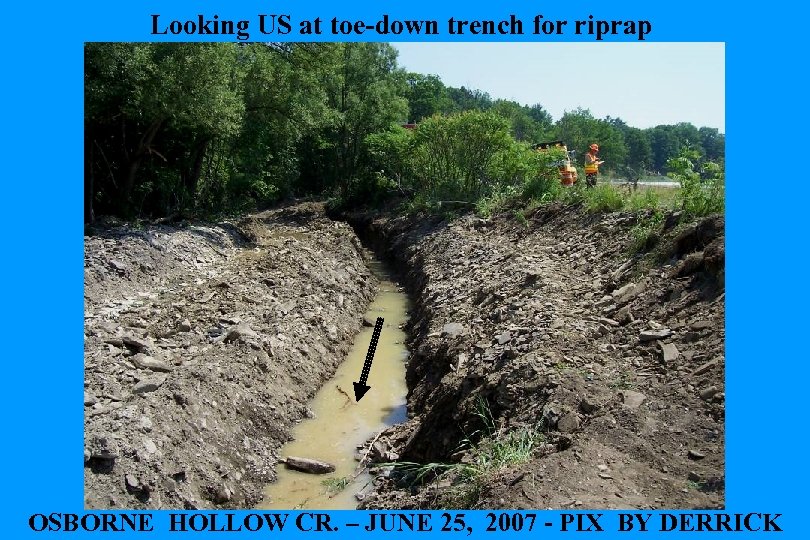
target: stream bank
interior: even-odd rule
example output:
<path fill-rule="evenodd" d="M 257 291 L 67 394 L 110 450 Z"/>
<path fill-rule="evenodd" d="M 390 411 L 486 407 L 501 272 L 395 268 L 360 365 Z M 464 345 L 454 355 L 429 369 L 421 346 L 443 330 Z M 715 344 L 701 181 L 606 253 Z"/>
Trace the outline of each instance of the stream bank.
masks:
<path fill-rule="evenodd" d="M 554 205 L 535 210 L 524 223 L 507 214 L 484 220 L 470 215 L 448 222 L 436 217 L 396 217 L 361 214 L 346 217 L 356 230 L 407 273 L 403 279 L 416 303 L 408 328 L 411 357 L 407 370 L 409 421 L 384 432 L 401 461 L 416 462 L 443 472 L 439 475 L 393 474 L 360 507 L 369 509 L 460 508 L 723 508 L 725 491 L 724 222 L 721 215 L 682 225 L 671 215 L 660 238 L 647 256 L 632 255 L 637 215 L 621 213 L 594 215 L 573 207 Z"/>
<path fill-rule="evenodd" d="M 322 204 L 302 203 L 258 214 L 236 223 L 133 226 L 109 221 L 85 236 L 85 309 L 84 452 L 85 504 L 86 508 L 251 508 L 261 500 L 265 484 L 275 480 L 279 446 L 291 439 L 295 424 L 311 414 L 308 401 L 343 361 L 362 324 L 362 317 L 376 290 L 377 280 L 367 266 L 364 251 L 349 225 L 325 218 Z"/>

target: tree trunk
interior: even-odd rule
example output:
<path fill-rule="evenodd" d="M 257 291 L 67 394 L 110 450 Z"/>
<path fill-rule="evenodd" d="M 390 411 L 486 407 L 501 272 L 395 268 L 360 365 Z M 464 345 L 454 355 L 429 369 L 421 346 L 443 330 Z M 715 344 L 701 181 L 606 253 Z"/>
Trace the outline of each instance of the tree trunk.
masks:
<path fill-rule="evenodd" d="M 131 198 L 135 183 L 137 172 L 143 159 L 148 153 L 154 139 L 163 123 L 162 118 L 153 122 L 141 138 L 135 151 L 131 155 L 126 168 L 125 177 L 121 187 L 119 205 L 124 215 L 128 215 L 131 208 Z"/>
<path fill-rule="evenodd" d="M 94 179 L 93 148 L 91 140 L 90 131 L 87 125 L 85 127 L 84 147 L 85 157 L 85 184 L 84 217 L 85 224 L 92 224 L 94 221 L 93 202 L 94 196 Z"/>
<path fill-rule="evenodd" d="M 192 153 L 192 158 L 191 166 L 185 180 L 185 186 L 187 194 L 191 198 L 192 202 L 194 201 L 205 155 L 210 139 L 204 138 L 195 144 Z"/>

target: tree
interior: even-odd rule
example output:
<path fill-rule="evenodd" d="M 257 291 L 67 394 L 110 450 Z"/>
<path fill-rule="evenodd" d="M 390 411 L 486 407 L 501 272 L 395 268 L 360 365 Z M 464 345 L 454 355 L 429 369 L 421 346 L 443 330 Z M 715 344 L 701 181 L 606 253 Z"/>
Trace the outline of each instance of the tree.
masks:
<path fill-rule="evenodd" d="M 600 158 L 605 160 L 606 166 L 614 170 L 619 170 L 625 166 L 628 150 L 621 131 L 612 125 L 609 120 L 601 120 L 595 119 L 588 109 L 579 108 L 574 111 L 566 112 L 556 124 L 556 134 L 559 139 L 564 141 L 570 150 L 575 150 L 580 157 L 585 155 L 591 143 L 597 143 L 600 148 Z M 577 158 L 581 161 L 585 158 Z"/>
<path fill-rule="evenodd" d="M 424 75 L 416 73 L 407 73 L 406 78 L 407 90 L 405 96 L 408 102 L 410 113 L 408 118 L 410 122 L 416 123 L 435 114 L 446 113 L 452 110 L 453 104 L 449 96 L 447 89 L 438 76 L 434 75 Z"/>
<path fill-rule="evenodd" d="M 369 134 L 386 129 L 393 123 L 403 123 L 407 115 L 407 103 L 404 97 L 405 89 L 401 84 L 403 78 L 395 76 L 397 51 L 386 43 L 336 43 L 322 58 L 321 83 L 326 94 L 326 102 L 331 112 L 329 124 L 312 142 L 316 146 L 313 150 L 317 160 L 321 165 L 312 172 L 326 180 L 328 186 L 337 186 L 342 194 L 347 194 L 352 181 L 360 175 L 364 151 L 363 142 Z"/>
<path fill-rule="evenodd" d="M 236 60 L 237 46 L 233 44 L 175 44 L 171 43 L 111 44 L 88 44 L 86 49 L 85 92 L 86 109 L 85 120 L 88 151 L 93 153 L 87 175 L 94 202 L 97 189 L 105 209 L 113 209 L 124 215 L 131 215 L 136 205 L 135 192 L 139 190 L 140 207 L 149 198 L 165 207 L 172 200 L 178 206 L 193 200 L 208 145 L 213 139 L 231 137 L 238 131 L 244 109 L 241 94 L 242 71 Z M 99 186 L 93 180 L 106 171 L 104 186 Z M 150 165 L 146 174 L 139 174 L 144 163 Z"/>

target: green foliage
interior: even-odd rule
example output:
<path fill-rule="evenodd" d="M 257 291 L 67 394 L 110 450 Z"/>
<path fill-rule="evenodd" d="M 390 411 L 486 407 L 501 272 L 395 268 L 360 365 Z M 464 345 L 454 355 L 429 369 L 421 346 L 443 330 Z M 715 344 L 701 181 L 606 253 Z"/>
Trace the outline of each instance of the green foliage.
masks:
<path fill-rule="evenodd" d="M 686 148 L 681 151 L 677 157 L 669 160 L 667 164 L 670 171 L 669 175 L 681 183 L 681 188 L 678 199 L 680 206 L 684 213 L 685 217 L 699 217 L 723 212 L 725 204 L 724 193 L 724 175 L 719 165 L 711 162 L 704 163 L 702 166 L 698 166 L 699 152 Z M 698 170 L 704 172 L 702 176 Z"/>
<path fill-rule="evenodd" d="M 594 187 L 581 191 L 586 208 L 591 212 L 611 212 L 621 210 L 624 206 L 624 199 L 620 191 L 611 184 L 607 183 L 601 183 Z"/>
<path fill-rule="evenodd" d="M 473 201 L 491 193 L 498 182 L 490 176 L 490 169 L 498 154 L 508 150 L 512 144 L 507 121 L 496 114 L 471 111 L 447 116 L 434 116 L 420 123 L 414 134 L 412 159 L 416 192 L 426 195 L 429 200 L 453 199 L 467 201 Z"/>
<path fill-rule="evenodd" d="M 660 198 L 656 191 L 650 188 L 632 192 L 629 197 L 626 205 L 628 209 L 637 212 L 643 210 L 653 210 L 659 208 L 660 204 Z"/>
<path fill-rule="evenodd" d="M 292 195 L 332 196 L 344 206 L 378 204 L 393 194 L 411 198 L 403 206 L 410 211 L 449 211 L 439 201 L 458 201 L 453 213 L 475 207 L 483 216 L 532 200 L 535 205 L 557 200 L 570 204 L 585 203 L 593 212 L 620 209 L 616 194 L 602 186 L 593 191 L 561 188 L 553 152 L 533 152 L 532 143 L 561 138 L 576 153 L 575 162 L 579 167 L 589 143 L 598 142 L 605 173 L 642 177 L 651 170 L 667 171 L 684 185 L 679 203 L 688 216 L 723 211 L 724 135 L 713 128 L 698 128 L 688 123 L 639 130 L 616 118 L 596 119 L 586 108 L 567 112 L 556 123 L 540 103 L 529 106 L 491 97 L 478 89 L 447 87 L 438 76 L 408 73 L 397 66 L 396 50 L 386 43 L 88 43 L 85 48 L 85 188 L 87 221 L 96 213 L 111 213 L 126 217 L 167 215 L 181 211 L 207 215 L 265 206 Z M 659 206 L 648 193 L 622 203 L 632 210 Z M 401 123 L 417 122 L 416 130 L 401 129 Z"/>
<path fill-rule="evenodd" d="M 411 184 L 412 173 L 411 166 L 412 141 L 413 137 L 412 131 L 395 125 L 388 130 L 370 134 L 365 138 L 364 143 L 368 157 L 369 169 L 387 177 L 400 189 Z"/>
<path fill-rule="evenodd" d="M 662 211 L 656 207 L 644 215 L 640 217 L 638 222 L 631 231 L 632 240 L 630 246 L 631 254 L 649 251 L 656 245 L 660 236 L 660 232 L 663 221 L 664 215 Z"/>
<path fill-rule="evenodd" d="M 561 149 L 554 148 L 543 152 L 534 152 L 535 165 L 534 174 L 526 178 L 523 184 L 523 198 L 529 200 L 535 200 L 541 202 L 547 202 L 558 199 L 563 188 L 560 183 L 559 164 L 566 159 L 566 153 Z"/>
<path fill-rule="evenodd" d="M 327 495 L 331 497 L 342 491 L 351 483 L 351 479 L 347 477 L 333 477 L 322 480 L 321 483 L 325 488 Z"/>
<path fill-rule="evenodd" d="M 480 397 L 475 401 L 473 415 L 478 418 L 482 427 L 463 441 L 459 449 L 468 451 L 472 458 L 461 463 L 435 463 L 421 464 L 409 462 L 394 463 L 394 468 L 407 474 L 412 484 L 423 484 L 443 478 L 450 478 L 453 483 L 441 502 L 448 507 L 469 507 L 477 501 L 486 477 L 504 467 L 518 465 L 531 459 L 538 447 L 545 442 L 545 435 L 538 429 L 521 429 L 510 432 L 498 427 L 488 403 L 484 398 Z M 472 439 L 479 439 L 476 444 Z"/>

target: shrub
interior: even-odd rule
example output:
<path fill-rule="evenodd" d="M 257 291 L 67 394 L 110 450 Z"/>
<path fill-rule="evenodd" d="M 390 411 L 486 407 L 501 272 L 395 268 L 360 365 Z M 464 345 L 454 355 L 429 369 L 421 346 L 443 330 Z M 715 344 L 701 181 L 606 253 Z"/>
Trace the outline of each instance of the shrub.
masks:
<path fill-rule="evenodd" d="M 490 169 L 498 154 L 509 149 L 513 145 L 508 122 L 500 116 L 492 113 L 469 111 L 449 116 L 434 116 L 425 120 L 417 126 L 414 134 L 412 164 L 417 191 L 425 194 L 434 201 L 442 198 L 474 201 L 492 192 L 495 185 L 490 175 Z"/>
<path fill-rule="evenodd" d="M 698 166 L 699 155 L 697 151 L 689 149 L 683 149 L 678 157 L 668 160 L 669 176 L 680 182 L 681 188 L 678 198 L 679 204 L 684 213 L 685 218 L 701 217 L 711 214 L 723 212 L 725 203 L 724 196 L 724 174 L 721 168 L 716 164 L 710 161 Z"/>

